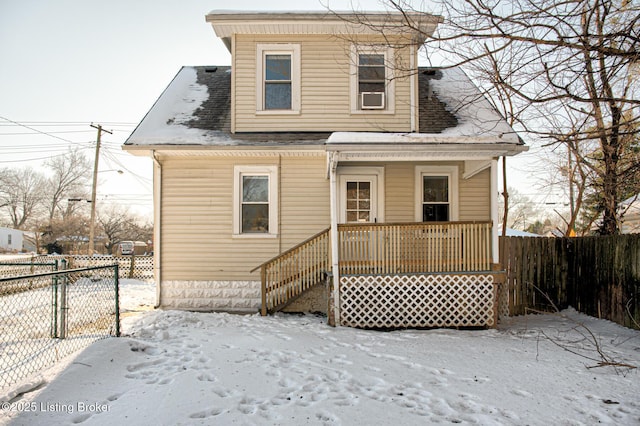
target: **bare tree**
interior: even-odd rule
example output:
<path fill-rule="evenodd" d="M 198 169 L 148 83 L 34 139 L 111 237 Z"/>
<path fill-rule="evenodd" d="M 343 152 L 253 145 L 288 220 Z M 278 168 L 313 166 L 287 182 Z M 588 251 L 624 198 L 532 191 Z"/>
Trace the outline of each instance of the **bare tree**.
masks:
<path fill-rule="evenodd" d="M 57 212 L 61 213 L 63 217 L 71 215 L 80 206 L 75 203 L 69 203 L 64 199 L 73 198 L 87 198 L 87 187 L 91 173 L 91 164 L 83 154 L 77 149 L 70 149 L 67 155 L 55 157 L 47 161 L 45 165 L 51 169 L 53 173 L 47 182 L 47 187 L 48 205 L 47 205 L 49 221 L 53 220 Z"/>
<path fill-rule="evenodd" d="M 508 188 L 510 204 L 509 215 L 508 220 L 505 222 L 503 217 L 503 223 L 506 223 L 506 227 L 516 229 L 525 230 L 530 225 L 540 219 L 541 215 L 534 202 L 528 197 L 522 194 L 513 188 Z"/>
<path fill-rule="evenodd" d="M 153 227 L 148 224 L 143 224 L 140 218 L 131 214 L 126 208 L 113 206 L 109 208 L 101 210 L 98 214 L 98 223 L 102 231 L 107 238 L 106 246 L 107 252 L 112 252 L 113 248 L 120 242 L 125 240 L 142 241 L 146 242 L 151 239 L 153 232 Z"/>
<path fill-rule="evenodd" d="M 28 221 L 34 219 L 41 209 L 44 196 L 44 185 L 45 179 L 43 175 L 30 168 L 24 168 L 15 170 L 9 169 L 0 170 L 0 206 L 3 206 L 8 215 L 11 226 L 16 229 L 24 229 Z"/>
<path fill-rule="evenodd" d="M 634 171 L 624 167 L 620 157 L 626 152 L 625 143 L 634 139 L 636 125 L 640 119 L 636 111 L 640 105 L 637 71 L 640 64 L 640 6 L 628 0 L 513 0 L 507 3 L 496 0 L 435 0 L 429 4 L 434 13 L 443 15 L 444 21 L 425 43 L 428 58 L 444 58 L 449 66 L 463 65 L 473 77 L 491 84 L 485 86 L 486 94 L 499 108 L 502 104 L 501 95 L 508 94 L 514 122 L 519 128 L 551 143 L 597 143 L 600 157 L 595 159 L 599 175 L 597 191 L 601 194 L 602 219 L 599 231 L 604 234 L 619 233 L 618 213 L 619 189 L 627 174 Z M 385 0 L 388 9 L 403 14 L 406 28 L 420 32 L 420 11 L 414 9 L 407 0 Z M 361 25 L 376 26 L 363 18 L 357 22 Z M 553 117 L 556 126 L 549 126 L 549 117 Z M 565 110 L 571 110 L 571 117 L 566 117 Z M 381 34 L 388 28 L 378 26 Z"/>

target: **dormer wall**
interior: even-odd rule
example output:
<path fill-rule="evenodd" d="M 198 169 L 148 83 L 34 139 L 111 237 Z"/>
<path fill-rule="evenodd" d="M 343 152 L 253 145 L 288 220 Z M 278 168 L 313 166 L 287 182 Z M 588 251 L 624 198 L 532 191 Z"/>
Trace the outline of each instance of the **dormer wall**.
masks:
<path fill-rule="evenodd" d="M 232 132 L 279 132 L 283 131 L 308 132 L 360 131 L 409 132 L 417 130 L 417 75 L 412 70 L 417 66 L 416 47 L 399 40 L 399 48 L 388 48 L 388 42 L 374 36 L 340 37 L 327 34 L 234 34 L 231 38 L 232 66 Z M 363 108 L 361 91 L 371 90 L 371 103 Z M 384 58 L 383 88 L 374 78 L 380 78 L 382 69 L 376 65 L 379 58 Z M 289 72 L 273 72 L 274 67 L 280 66 L 280 61 Z M 266 99 L 275 93 L 285 93 L 284 98 Z M 366 81 L 360 74 L 365 74 L 371 79 Z M 376 91 L 383 91 L 382 97 Z"/>

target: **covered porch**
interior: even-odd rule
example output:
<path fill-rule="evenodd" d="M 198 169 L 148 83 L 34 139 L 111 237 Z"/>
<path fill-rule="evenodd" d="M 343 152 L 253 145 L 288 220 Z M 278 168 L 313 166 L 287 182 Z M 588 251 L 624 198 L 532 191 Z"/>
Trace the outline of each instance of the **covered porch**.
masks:
<path fill-rule="evenodd" d="M 326 229 L 304 242 L 260 266 L 262 287 L 262 315 L 278 311 L 310 289 L 318 286 L 328 294 L 327 315 L 331 324 L 365 328 L 434 327 L 490 327 L 496 324 L 498 286 L 502 276 L 492 263 L 492 224 L 488 222 L 445 222 L 447 223 L 359 224 L 338 224 L 337 229 L 337 244 L 332 244 L 332 229 Z M 333 254 L 337 250 L 338 266 L 332 269 Z"/>
<path fill-rule="evenodd" d="M 503 276 L 498 268 L 498 204 L 497 157 L 516 154 L 520 149 L 502 141 L 476 139 L 471 144 L 431 135 L 347 134 L 334 133 L 327 142 L 327 177 L 329 182 L 331 223 L 330 227 L 261 266 L 262 296 L 262 315 L 279 310 L 312 287 L 323 284 L 328 297 L 327 315 L 330 324 L 367 328 L 431 327 L 493 327 L 497 324 L 499 284 Z"/>

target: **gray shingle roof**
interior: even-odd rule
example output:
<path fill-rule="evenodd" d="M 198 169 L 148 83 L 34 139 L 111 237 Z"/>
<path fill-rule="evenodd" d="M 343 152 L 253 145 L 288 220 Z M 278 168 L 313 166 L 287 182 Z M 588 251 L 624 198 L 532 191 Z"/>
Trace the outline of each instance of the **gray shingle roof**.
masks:
<path fill-rule="evenodd" d="M 190 127 L 206 130 L 217 130 L 230 133 L 231 83 L 230 67 L 210 67 L 196 67 L 197 82 L 208 87 L 209 97 L 194 113 L 195 119 L 188 122 Z M 442 71 L 429 68 L 419 68 L 419 87 L 420 106 L 419 115 L 419 132 L 424 133 L 439 133 L 446 128 L 455 127 L 458 123 L 456 117 L 450 112 L 446 110 L 445 104 L 438 99 L 429 86 L 430 80 L 442 78 Z M 290 134 L 293 140 L 309 134 L 305 133 L 278 132 L 278 140 Z M 249 137 L 256 141 L 266 138 L 268 134 L 258 133 L 256 134 L 242 134 L 243 139 Z M 313 138 L 322 135 L 326 135 L 330 133 L 312 133 Z"/>
<path fill-rule="evenodd" d="M 284 132 L 230 133 L 231 96 L 231 68 L 227 66 L 199 66 L 182 68 L 139 125 L 126 141 L 125 145 L 190 145 L 237 146 L 322 145 L 333 132 Z M 459 70 L 443 70 L 431 68 L 420 68 L 418 76 L 419 96 L 419 134 L 441 135 L 448 141 L 453 143 L 458 136 L 466 142 L 484 132 L 491 137 L 502 138 L 503 134 L 515 134 L 512 130 L 480 94 L 463 72 Z M 481 109 L 489 114 L 496 124 L 482 127 L 487 118 L 476 116 Z M 477 105 L 456 98 L 464 97 L 472 94 Z M 513 143 L 514 138 L 502 142 Z M 466 115 L 461 113 L 466 107 Z M 461 123 L 460 115 L 465 117 Z"/>

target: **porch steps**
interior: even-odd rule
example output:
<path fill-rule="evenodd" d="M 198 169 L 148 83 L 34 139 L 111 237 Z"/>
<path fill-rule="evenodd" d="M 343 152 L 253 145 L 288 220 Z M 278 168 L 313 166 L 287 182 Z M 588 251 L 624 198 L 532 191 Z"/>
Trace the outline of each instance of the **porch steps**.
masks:
<path fill-rule="evenodd" d="M 269 260 L 251 271 L 261 270 L 262 295 L 262 305 L 261 314 L 264 316 L 282 309 L 295 298 L 297 298 L 313 286 L 325 281 L 326 275 L 330 270 L 330 240 L 329 227 L 283 253 Z"/>
<path fill-rule="evenodd" d="M 444 299 L 467 299 L 466 305 L 477 303 L 473 296 L 462 296 L 465 292 L 449 295 L 450 286 L 456 283 L 457 276 L 479 273 L 492 273 L 492 255 L 491 222 L 479 221 L 462 222 L 386 223 L 377 224 L 363 223 L 338 224 L 338 273 L 340 289 L 350 277 L 363 277 L 367 283 L 381 281 L 386 282 L 374 293 L 394 287 L 405 288 L 405 284 L 387 282 L 392 277 L 408 277 L 411 281 L 422 275 L 446 276 L 445 284 L 430 285 L 418 284 L 408 298 L 430 300 L 429 295 L 420 293 L 428 287 L 438 288 Z M 298 299 L 311 288 L 326 281 L 326 275 L 331 272 L 331 252 L 330 227 L 257 267 L 252 272 L 261 269 L 262 301 L 261 315 L 265 315 L 282 310 Z M 361 300 L 352 303 L 356 313 L 361 312 L 367 306 L 381 307 L 381 301 Z M 491 299 L 495 293 L 491 284 L 492 290 L 483 291 Z M 357 294 L 364 294 L 362 290 L 357 290 Z M 479 302 L 485 307 L 488 302 Z M 388 294 L 393 300 L 397 297 Z M 340 299 L 342 304 L 342 289 Z"/>

